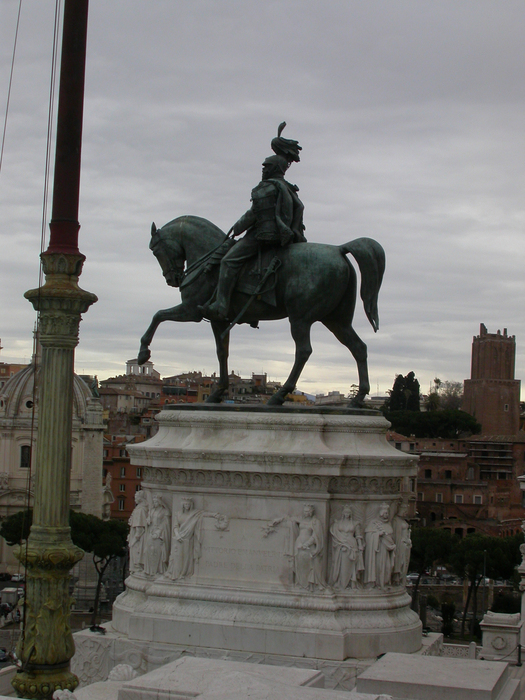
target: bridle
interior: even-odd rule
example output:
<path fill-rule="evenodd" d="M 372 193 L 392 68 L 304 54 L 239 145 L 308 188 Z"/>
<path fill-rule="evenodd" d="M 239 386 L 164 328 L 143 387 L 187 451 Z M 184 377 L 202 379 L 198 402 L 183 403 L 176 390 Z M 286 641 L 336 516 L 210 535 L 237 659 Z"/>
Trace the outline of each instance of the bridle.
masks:
<path fill-rule="evenodd" d="M 176 268 L 172 263 L 171 255 L 169 254 L 169 250 L 157 230 L 151 245 L 151 249 L 154 254 L 156 249 L 162 254 L 163 260 L 170 278 L 177 282 L 172 286 L 180 287 L 186 274 L 182 265 L 182 268 Z"/>

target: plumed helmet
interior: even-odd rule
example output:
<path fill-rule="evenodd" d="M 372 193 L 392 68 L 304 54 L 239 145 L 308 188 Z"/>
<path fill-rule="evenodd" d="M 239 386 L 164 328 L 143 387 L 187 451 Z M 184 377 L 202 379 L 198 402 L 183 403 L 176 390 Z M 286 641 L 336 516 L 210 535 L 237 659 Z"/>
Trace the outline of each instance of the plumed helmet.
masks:
<path fill-rule="evenodd" d="M 276 155 L 285 158 L 288 165 L 287 167 L 293 162 L 300 162 L 300 156 L 299 154 L 302 148 L 296 140 L 286 139 L 281 136 L 282 132 L 286 125 L 286 122 L 282 122 L 278 128 L 278 133 L 277 137 L 273 138 L 271 144 L 272 149 Z"/>

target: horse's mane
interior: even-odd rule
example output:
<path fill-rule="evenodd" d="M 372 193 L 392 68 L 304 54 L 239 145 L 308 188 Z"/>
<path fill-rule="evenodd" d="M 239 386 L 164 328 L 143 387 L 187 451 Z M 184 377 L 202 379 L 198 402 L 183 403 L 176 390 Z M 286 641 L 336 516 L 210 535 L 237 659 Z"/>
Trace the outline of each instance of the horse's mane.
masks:
<path fill-rule="evenodd" d="M 186 234 L 198 236 L 209 236 L 212 240 L 216 240 L 218 244 L 222 239 L 226 238 L 226 234 L 218 227 L 207 219 L 192 215 L 185 215 L 176 218 L 163 226 L 162 229 L 184 229 Z"/>

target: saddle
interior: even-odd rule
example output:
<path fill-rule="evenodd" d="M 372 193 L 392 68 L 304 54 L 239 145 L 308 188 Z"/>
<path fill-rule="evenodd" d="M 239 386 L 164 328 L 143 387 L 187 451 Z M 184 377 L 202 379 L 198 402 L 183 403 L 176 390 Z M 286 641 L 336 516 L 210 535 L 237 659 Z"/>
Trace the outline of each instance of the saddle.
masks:
<path fill-rule="evenodd" d="M 272 306 L 277 306 L 275 290 L 280 262 L 275 260 L 279 247 L 260 247 L 258 254 L 244 263 L 235 286 L 236 290 L 251 296 L 255 295 L 259 299 Z M 210 256 L 200 264 L 196 264 L 185 277 L 179 289 L 181 289 L 194 283 L 200 275 L 219 265 L 222 259 L 235 243 L 234 239 L 228 239 L 224 244 L 212 252 Z M 212 300 L 216 297 L 214 292 Z M 268 272 L 269 267 L 273 268 Z"/>
<path fill-rule="evenodd" d="M 254 258 L 247 260 L 241 270 L 235 289 L 240 292 L 250 295 L 256 295 L 261 300 L 270 305 L 275 307 L 277 304 L 275 291 L 277 282 L 278 272 L 278 265 L 272 263 L 279 249 L 278 247 L 265 248 L 258 251 L 258 255 Z M 269 267 L 273 267 L 269 275 L 268 273 Z M 262 289 L 260 288 L 263 281 Z"/>

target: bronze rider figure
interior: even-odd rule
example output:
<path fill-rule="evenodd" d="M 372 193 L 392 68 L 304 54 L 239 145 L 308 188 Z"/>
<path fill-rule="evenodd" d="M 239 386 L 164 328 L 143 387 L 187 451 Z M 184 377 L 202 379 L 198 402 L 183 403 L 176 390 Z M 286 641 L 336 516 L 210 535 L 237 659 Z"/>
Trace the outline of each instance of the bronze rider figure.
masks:
<path fill-rule="evenodd" d="M 279 127 L 277 137 L 272 140 L 271 146 L 275 155 L 266 158 L 262 166 L 262 180 L 252 191 L 251 196 L 252 206 L 232 227 L 229 232 L 235 237 L 246 231 L 246 235 L 231 248 L 221 261 L 218 285 L 215 300 L 201 307 L 202 315 L 211 320 L 224 320 L 228 318 L 231 296 L 245 261 L 257 255 L 259 248 L 286 246 L 292 243 L 305 242 L 303 219 L 304 206 L 297 194 L 298 188 L 283 178 L 291 162 L 299 162 L 299 152 L 301 148 L 297 141 L 281 138 L 281 132 L 286 125 L 284 121 Z"/>

